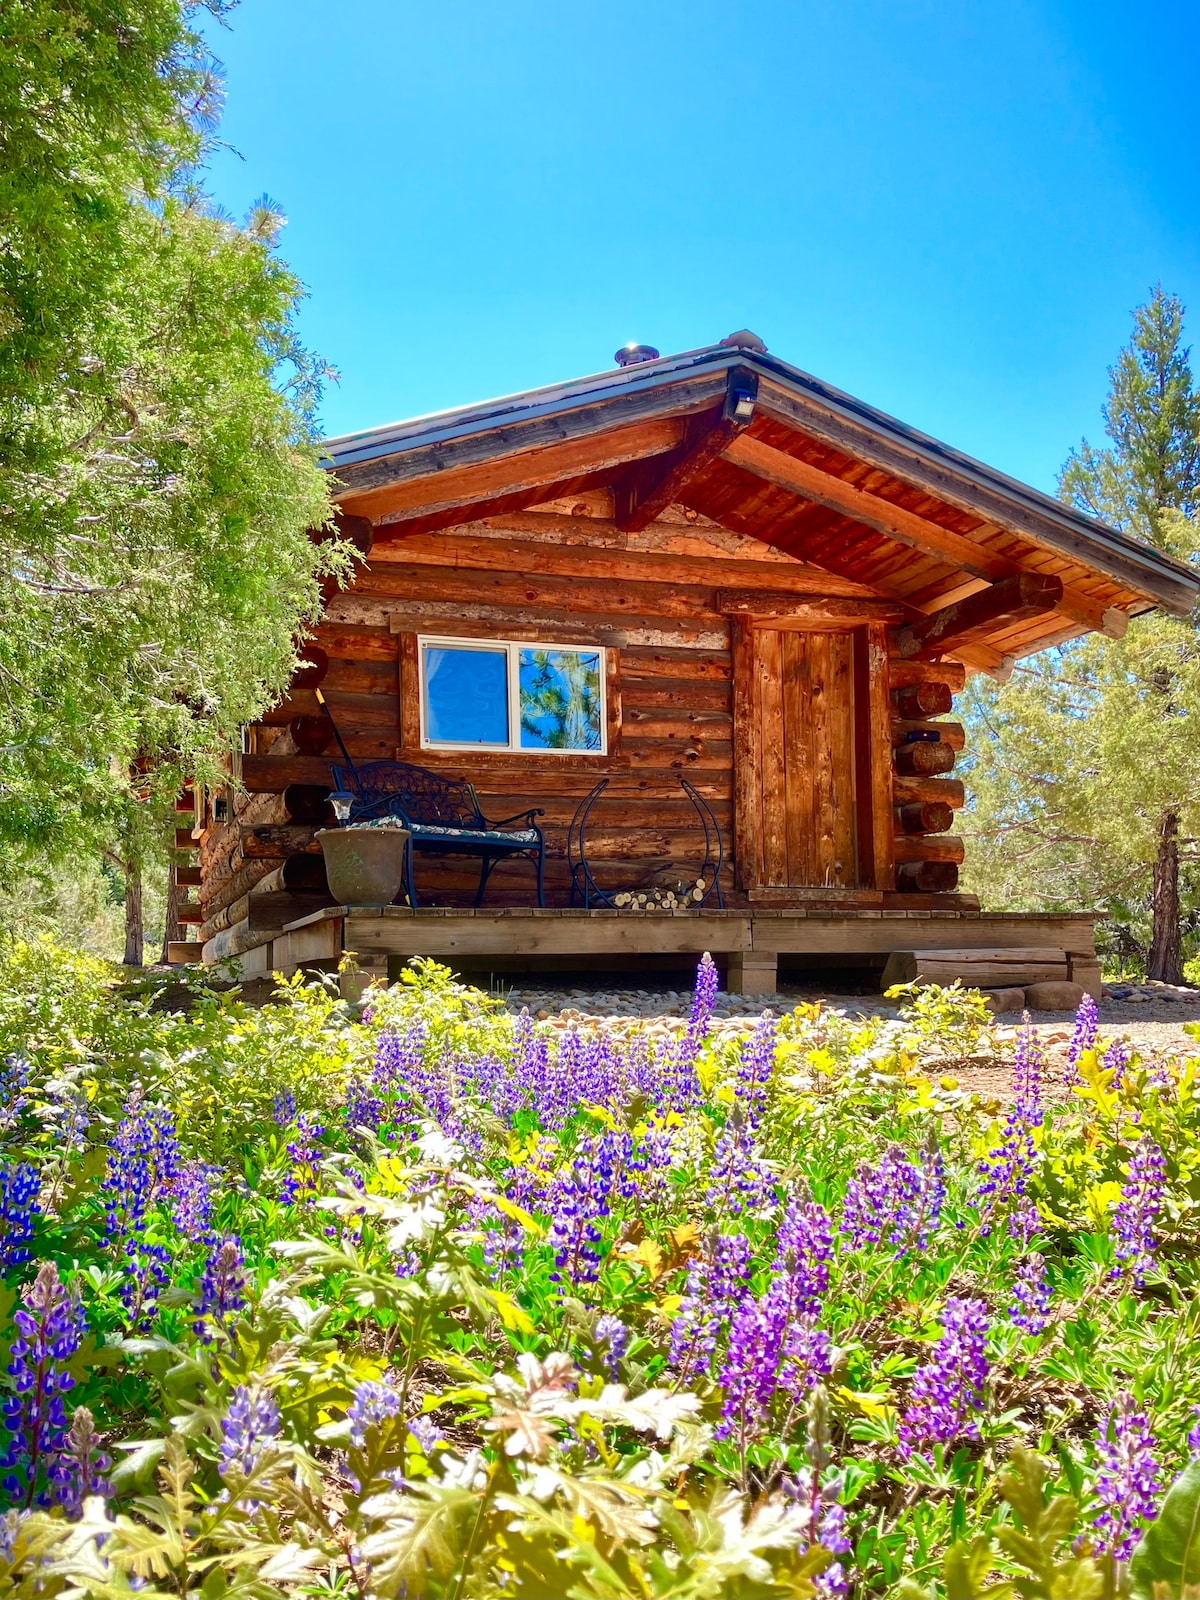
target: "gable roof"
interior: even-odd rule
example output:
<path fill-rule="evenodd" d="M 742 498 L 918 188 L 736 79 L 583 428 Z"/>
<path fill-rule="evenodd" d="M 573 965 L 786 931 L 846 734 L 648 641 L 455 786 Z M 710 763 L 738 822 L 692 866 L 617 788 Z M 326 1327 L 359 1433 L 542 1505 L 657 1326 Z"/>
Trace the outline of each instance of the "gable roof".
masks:
<path fill-rule="evenodd" d="M 733 341 L 327 440 L 327 463 L 338 476 L 342 509 L 371 519 L 378 537 L 394 537 L 515 510 L 598 486 L 613 487 L 617 525 L 637 523 L 667 495 L 709 517 L 901 601 L 918 619 L 1024 573 L 1062 582 L 1063 601 L 1041 614 L 998 620 L 996 633 L 961 653 L 970 665 L 992 670 L 1003 662 L 1097 627 L 1119 635 L 1129 616 L 1156 607 L 1185 616 L 1193 607 L 1200 578 L 1191 568 L 881 412 L 762 350 L 750 335 Z"/>

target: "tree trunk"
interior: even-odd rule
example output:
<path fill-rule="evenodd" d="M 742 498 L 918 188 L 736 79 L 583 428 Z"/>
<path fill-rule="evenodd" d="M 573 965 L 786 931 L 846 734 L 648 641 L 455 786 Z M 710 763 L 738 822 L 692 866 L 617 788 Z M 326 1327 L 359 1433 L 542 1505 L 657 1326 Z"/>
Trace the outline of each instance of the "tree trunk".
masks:
<path fill-rule="evenodd" d="M 180 941 L 182 934 L 182 927 L 178 920 L 178 908 L 181 898 L 176 880 L 176 874 L 173 866 L 168 868 L 168 881 L 167 886 L 163 942 L 161 960 L 164 965 L 168 963 L 170 942 Z"/>
<path fill-rule="evenodd" d="M 1179 812 L 1172 808 L 1164 812 L 1160 823 L 1157 852 L 1153 870 L 1152 907 L 1152 938 L 1146 973 L 1150 979 L 1176 984 L 1183 982 L 1179 892 L 1179 857 L 1178 850 Z"/>
<path fill-rule="evenodd" d="M 125 942 L 124 965 L 142 966 L 144 954 L 144 929 L 142 883 L 140 863 L 134 858 L 125 865 Z"/>

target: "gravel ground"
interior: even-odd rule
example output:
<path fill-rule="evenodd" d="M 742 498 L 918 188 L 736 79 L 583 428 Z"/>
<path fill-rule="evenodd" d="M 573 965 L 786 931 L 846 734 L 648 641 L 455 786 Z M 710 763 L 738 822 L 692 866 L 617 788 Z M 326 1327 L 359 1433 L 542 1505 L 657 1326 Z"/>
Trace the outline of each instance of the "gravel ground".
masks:
<path fill-rule="evenodd" d="M 683 990 L 517 988 L 504 995 L 509 1008 L 516 1012 L 527 1006 L 533 1015 L 564 1028 L 593 1020 L 633 1026 L 648 1021 L 655 1031 L 667 1031 L 690 1011 L 691 992 Z M 1099 1005 L 1100 1037 L 1125 1036 L 1143 1053 L 1200 1054 L 1200 1041 L 1182 1032 L 1184 1022 L 1200 1022 L 1200 992 L 1170 999 L 1140 997 L 1135 1000 L 1104 999 Z M 720 1031 L 745 1032 L 767 1008 L 778 1014 L 803 1002 L 822 1001 L 826 1006 L 859 1015 L 895 1017 L 898 1007 L 875 995 L 841 994 L 809 986 L 784 985 L 775 997 L 737 996 L 722 991 L 717 998 L 713 1025 Z M 1072 1011 L 1035 1013 L 1032 1020 L 1040 1037 L 1050 1049 L 1068 1039 L 1075 1016 Z M 1010 1013 L 997 1019 L 1001 1038 L 1009 1036 L 1020 1018 Z"/>

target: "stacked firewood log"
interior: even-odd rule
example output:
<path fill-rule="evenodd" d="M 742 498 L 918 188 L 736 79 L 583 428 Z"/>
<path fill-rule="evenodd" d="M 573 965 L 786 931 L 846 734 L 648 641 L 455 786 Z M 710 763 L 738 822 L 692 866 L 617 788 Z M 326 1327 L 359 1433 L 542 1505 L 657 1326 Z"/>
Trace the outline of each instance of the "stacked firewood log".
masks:
<path fill-rule="evenodd" d="M 966 738 L 961 723 L 939 720 L 952 710 L 954 694 L 965 685 L 965 669 L 956 662 L 893 659 L 890 664 L 892 719 L 896 890 L 908 893 L 946 893 L 955 891 L 964 851 L 962 838 L 951 834 L 955 810 L 964 804 L 964 785 L 949 775 Z"/>

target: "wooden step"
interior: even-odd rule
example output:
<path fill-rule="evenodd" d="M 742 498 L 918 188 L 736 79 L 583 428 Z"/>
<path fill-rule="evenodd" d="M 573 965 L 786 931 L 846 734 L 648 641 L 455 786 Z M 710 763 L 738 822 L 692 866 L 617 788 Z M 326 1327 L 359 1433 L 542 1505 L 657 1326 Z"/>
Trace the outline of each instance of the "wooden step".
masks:
<path fill-rule="evenodd" d="M 170 941 L 167 948 L 167 958 L 170 965 L 200 964 L 202 960 L 202 953 L 203 947 L 201 943 L 188 941 Z"/>
<path fill-rule="evenodd" d="M 885 990 L 895 984 L 927 983 L 949 986 L 958 980 L 964 987 L 986 989 L 1025 986 L 1032 983 L 1069 980 L 1069 965 L 1066 950 L 1044 947 L 1017 947 L 949 950 L 897 951 L 890 955 L 883 974 L 882 986 Z"/>

